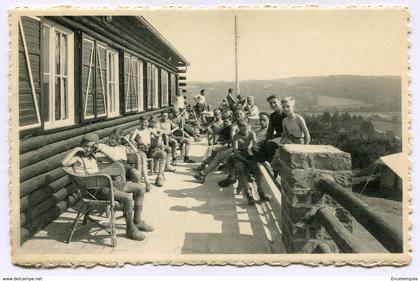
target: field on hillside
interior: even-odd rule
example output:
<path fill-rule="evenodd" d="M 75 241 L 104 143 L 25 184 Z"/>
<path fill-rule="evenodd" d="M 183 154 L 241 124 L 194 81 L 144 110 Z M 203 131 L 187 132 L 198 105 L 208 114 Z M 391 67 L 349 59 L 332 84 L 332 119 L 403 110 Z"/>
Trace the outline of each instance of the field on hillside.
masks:
<path fill-rule="evenodd" d="M 316 98 L 317 106 L 327 108 L 336 107 L 341 109 L 359 107 L 369 107 L 373 105 L 368 103 L 367 103 L 347 98 L 336 97 L 330 96 L 326 96 L 318 95 L 320 96 L 316 96 Z"/>
<path fill-rule="evenodd" d="M 275 93 L 278 97 L 293 96 L 296 101 L 296 110 L 299 112 L 322 112 L 323 110 L 336 111 L 375 112 L 381 111 L 392 112 L 401 111 L 401 81 L 400 77 L 392 76 L 368 76 L 346 75 L 336 75 L 334 76 L 306 77 L 296 77 L 272 80 L 249 80 L 240 82 L 240 88 L 242 96 L 254 96 L 256 104 L 264 111 L 269 111 L 270 109 L 266 101 L 267 97 Z M 222 99 L 226 97 L 228 88 L 235 88 L 235 83 L 231 81 L 201 82 L 188 81 L 186 94 L 188 102 L 195 104 L 192 97 L 198 94 L 202 88 L 206 90 L 208 104 L 215 106 L 219 105 Z"/>
<path fill-rule="evenodd" d="M 374 126 L 375 129 L 383 132 L 392 131 L 395 135 L 401 139 L 402 137 L 402 127 L 401 123 L 388 122 L 373 120 L 371 121 Z"/>

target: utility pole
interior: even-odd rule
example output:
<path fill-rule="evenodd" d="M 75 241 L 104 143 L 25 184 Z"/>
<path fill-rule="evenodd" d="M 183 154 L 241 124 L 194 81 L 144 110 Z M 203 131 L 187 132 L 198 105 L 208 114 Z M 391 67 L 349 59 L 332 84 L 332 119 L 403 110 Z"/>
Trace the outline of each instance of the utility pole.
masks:
<path fill-rule="evenodd" d="M 239 95 L 240 93 L 240 89 L 238 73 L 238 41 L 238 25 L 237 16 L 235 13 L 234 17 L 235 37 L 235 76 L 236 94 Z"/>

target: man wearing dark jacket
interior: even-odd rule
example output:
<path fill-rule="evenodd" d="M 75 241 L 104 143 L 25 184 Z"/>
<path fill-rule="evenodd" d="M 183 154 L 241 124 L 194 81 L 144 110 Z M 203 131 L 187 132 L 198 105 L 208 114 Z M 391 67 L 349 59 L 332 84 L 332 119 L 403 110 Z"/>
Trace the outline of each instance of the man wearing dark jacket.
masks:
<path fill-rule="evenodd" d="M 272 159 L 281 142 L 282 128 L 282 120 L 288 116 L 282 112 L 280 100 L 276 95 L 272 95 L 267 98 L 267 102 L 269 103 L 271 107 L 274 112 L 270 114 L 269 120 L 269 124 L 268 126 L 266 140 L 260 143 L 257 150 L 254 151 L 254 155 L 257 162 L 262 162 L 266 161 L 271 162 Z"/>

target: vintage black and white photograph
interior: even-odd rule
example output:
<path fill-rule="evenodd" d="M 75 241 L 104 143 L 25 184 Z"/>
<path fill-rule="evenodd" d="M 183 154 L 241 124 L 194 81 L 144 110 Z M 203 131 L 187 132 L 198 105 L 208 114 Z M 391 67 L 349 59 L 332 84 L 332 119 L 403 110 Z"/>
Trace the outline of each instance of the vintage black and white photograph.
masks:
<path fill-rule="evenodd" d="M 112 265 L 128 263 L 186 264 L 271 264 L 284 265 L 289 263 L 406 264 L 410 261 L 409 226 L 409 166 L 408 22 L 409 13 L 405 7 L 311 7 L 186 9 L 182 8 L 97 10 L 72 8 L 38 9 L 21 8 L 10 11 L 10 100 L 11 124 L 10 151 L 11 237 L 13 262 L 22 265 Z"/>

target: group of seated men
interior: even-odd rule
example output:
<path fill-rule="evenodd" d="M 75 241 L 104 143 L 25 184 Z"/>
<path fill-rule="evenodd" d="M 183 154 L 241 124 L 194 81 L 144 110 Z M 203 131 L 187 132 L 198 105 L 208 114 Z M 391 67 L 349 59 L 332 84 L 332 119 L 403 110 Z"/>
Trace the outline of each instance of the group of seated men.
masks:
<path fill-rule="evenodd" d="M 227 178 L 218 182 L 218 186 L 225 187 L 230 186 L 238 181 L 237 193 L 243 190 L 250 205 L 256 204 L 253 196 L 250 183 L 256 181 L 257 189 L 260 199 L 266 201 L 272 198 L 262 188 L 260 175 L 257 168 L 257 163 L 271 161 L 278 147 L 282 144 L 292 143 L 297 144 L 310 144 L 310 134 L 303 118 L 294 112 L 295 98 L 289 97 L 280 100 L 275 94 L 266 99 L 273 111 L 271 114 L 259 111 L 259 128 L 253 129 L 250 124 L 251 117 L 244 107 L 253 105 L 253 98 L 251 104 L 242 102 L 240 96 L 236 101 L 232 96 L 232 92 L 230 89 L 227 98 L 227 106 L 222 103 L 224 110 L 218 109 L 214 111 L 215 119 L 210 129 L 209 145 L 201 163 L 195 170 L 199 173 L 193 176 L 202 184 L 206 179 L 207 175 L 218 168 L 227 172 Z"/>
<path fill-rule="evenodd" d="M 155 184 L 159 187 L 163 186 L 164 172 L 176 172 L 177 158 L 177 148 L 181 148 L 184 163 L 195 163 L 189 157 L 190 144 L 192 139 L 198 141 L 199 137 L 193 127 L 187 125 L 179 112 L 176 108 L 170 117 L 168 112 L 161 113 L 159 120 L 152 116 L 148 119 L 142 116 L 139 119 L 139 126 L 127 135 L 124 135 L 123 130 L 119 128 L 113 129 L 105 140 L 101 142 L 98 135 L 94 133 L 85 134 L 82 138 L 79 146 L 69 151 L 62 161 L 63 167 L 71 167 L 76 175 L 85 175 L 106 174 L 112 177 L 113 183 L 114 199 L 122 204 L 126 222 L 126 236 L 131 239 L 141 241 L 146 237 L 142 232 L 149 232 L 155 230 L 141 218 L 145 193 L 153 189 L 148 172 L 148 168 L 154 169 L 157 174 Z M 109 199 L 109 187 L 105 187 L 94 194 L 99 199 Z M 148 161 L 151 158 L 155 159 L 155 167 L 148 167 Z M 103 158 L 107 159 L 104 163 L 99 160 Z"/>
<path fill-rule="evenodd" d="M 139 241 L 144 240 L 145 236 L 142 232 L 149 232 L 155 230 L 151 225 L 142 220 L 143 203 L 146 193 L 152 189 L 148 173 L 148 168 L 154 169 L 157 174 L 155 184 L 159 187 L 163 186 L 164 172 L 176 172 L 177 158 L 177 148 L 181 149 L 184 163 L 195 163 L 189 156 L 191 141 L 200 141 L 200 137 L 195 127 L 186 121 L 185 110 L 175 106 L 171 114 L 165 112 L 161 114 L 158 121 L 153 115 L 148 119 L 143 116 L 139 117 L 139 126 L 125 136 L 120 128 L 113 129 L 104 141 L 100 141 L 99 135 L 92 133 L 85 134 L 82 138 L 79 146 L 69 151 L 62 161 L 63 167 L 72 167 L 75 174 L 85 175 L 106 174 L 111 176 L 113 183 L 114 199 L 122 204 L 126 222 L 126 236 L 131 239 Z M 253 130 L 249 124 L 250 116 L 243 108 L 253 106 L 253 102 L 236 102 L 230 105 L 229 109 L 223 110 L 218 108 L 213 111 L 214 118 L 208 129 L 208 148 L 200 165 L 194 169 L 199 172 L 195 176 L 200 182 L 204 182 L 209 173 L 222 165 L 228 175 L 226 179 L 219 181 L 220 186 L 227 187 L 238 181 L 237 193 L 243 190 L 250 205 L 255 203 L 249 183 L 256 180 L 259 196 L 263 200 L 270 200 L 270 196 L 261 187 L 259 174 L 256 168 L 258 162 L 270 161 L 280 144 L 289 143 L 309 144 L 310 136 L 304 120 L 301 116 L 294 113 L 294 98 L 285 98 L 281 100 L 273 94 L 267 100 L 274 112 L 270 114 L 263 112 L 258 112 L 260 128 Z M 109 187 L 100 190 L 96 195 L 98 199 L 105 199 L 109 197 Z M 148 167 L 148 161 L 151 157 L 156 160 L 154 167 Z M 109 160 L 106 164 L 99 162 L 100 156 L 104 156 Z M 133 154 L 136 158 L 135 165 L 131 159 Z"/>

